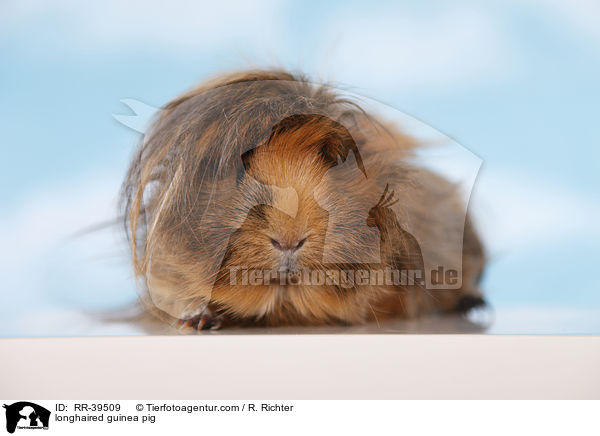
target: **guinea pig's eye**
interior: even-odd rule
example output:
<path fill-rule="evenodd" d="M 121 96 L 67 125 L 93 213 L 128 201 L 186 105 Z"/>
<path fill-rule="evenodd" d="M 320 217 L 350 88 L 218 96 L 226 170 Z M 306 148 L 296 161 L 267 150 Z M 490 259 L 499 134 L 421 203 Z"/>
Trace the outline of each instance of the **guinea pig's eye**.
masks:
<path fill-rule="evenodd" d="M 243 164 L 243 168 L 247 171 L 249 170 L 250 162 L 254 154 L 255 154 L 256 148 L 255 148 L 248 150 L 241 155 L 241 159 Z"/>
<path fill-rule="evenodd" d="M 256 149 L 250 149 L 243 153 L 241 157 L 242 164 L 237 166 L 236 179 L 238 185 L 245 176 L 246 172 L 248 172 L 250 167 L 250 163 Z"/>
<path fill-rule="evenodd" d="M 283 250 L 283 246 L 276 240 L 272 238 L 270 238 L 270 241 L 274 248 L 278 249 L 279 250 Z"/>
<path fill-rule="evenodd" d="M 239 185 L 245 176 L 246 171 L 243 165 L 238 165 L 237 169 L 236 170 L 236 185 Z"/>

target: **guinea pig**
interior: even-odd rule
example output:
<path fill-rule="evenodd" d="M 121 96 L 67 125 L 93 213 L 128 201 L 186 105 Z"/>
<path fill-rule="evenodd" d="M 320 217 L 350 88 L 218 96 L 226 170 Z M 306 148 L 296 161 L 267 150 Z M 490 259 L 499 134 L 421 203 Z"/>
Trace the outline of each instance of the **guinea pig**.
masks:
<path fill-rule="evenodd" d="M 121 205 L 131 249 L 134 270 L 143 291 L 142 300 L 150 312 L 183 329 L 201 330 L 232 326 L 351 325 L 393 318 L 411 318 L 432 313 L 464 312 L 485 303 L 478 285 L 486 262 L 484 250 L 456 186 L 412 160 L 420 143 L 362 109 L 356 102 L 328 86 L 313 84 L 303 77 L 282 71 L 251 71 L 222 76 L 196 87 L 165 106 L 137 151 L 122 186 Z M 441 268 L 453 274 L 436 274 Z"/>

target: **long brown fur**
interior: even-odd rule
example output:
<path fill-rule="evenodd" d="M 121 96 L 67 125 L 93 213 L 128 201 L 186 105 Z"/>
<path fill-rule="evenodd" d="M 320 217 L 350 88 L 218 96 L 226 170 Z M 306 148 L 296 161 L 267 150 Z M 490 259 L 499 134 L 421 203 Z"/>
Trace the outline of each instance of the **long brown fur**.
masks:
<path fill-rule="evenodd" d="M 150 311 L 170 322 L 181 320 L 199 328 L 222 325 L 292 325 L 355 324 L 395 317 L 412 317 L 436 311 L 446 312 L 459 309 L 465 296 L 477 300 L 481 297 L 477 284 L 485 263 L 484 251 L 469 218 L 464 218 L 465 207 L 455 187 L 441 177 L 407 163 L 418 144 L 389 125 L 380 122 L 326 86 L 313 85 L 304 78 L 281 71 L 254 71 L 232 74 L 208 82 L 167 104 L 136 154 L 123 184 L 122 201 L 135 272 L 144 290 L 143 300 Z M 318 285 L 281 285 L 277 281 L 249 286 L 231 283 L 231 267 L 270 270 L 282 268 L 282 247 L 294 248 L 293 267 L 315 270 L 419 267 L 420 246 L 433 247 L 440 264 L 454 254 L 445 246 L 459 238 L 462 245 L 462 288 L 430 291 L 421 285 L 399 286 L 366 285 L 343 287 L 338 283 Z M 343 261 L 358 252 L 381 258 L 379 263 Z M 359 230 L 364 227 L 376 231 L 381 245 L 376 249 Z M 322 256 L 326 247 L 341 259 L 326 262 Z M 420 234 L 420 245 L 411 234 Z"/>

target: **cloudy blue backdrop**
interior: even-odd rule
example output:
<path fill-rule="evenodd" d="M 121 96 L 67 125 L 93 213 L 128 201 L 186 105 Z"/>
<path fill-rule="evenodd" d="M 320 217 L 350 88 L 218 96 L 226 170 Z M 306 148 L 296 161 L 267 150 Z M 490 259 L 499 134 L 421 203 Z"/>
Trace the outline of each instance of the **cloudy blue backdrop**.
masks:
<path fill-rule="evenodd" d="M 124 247 L 117 232 L 109 229 L 76 238 L 69 237 L 77 230 L 113 217 L 119 184 L 139 135 L 115 121 L 111 114 L 129 112 L 119 100 L 130 97 L 158 107 L 206 76 L 225 70 L 256 66 L 281 66 L 308 73 L 312 78 L 329 80 L 390 105 L 429 124 L 479 155 L 484 161 L 471 203 L 493 259 L 484 286 L 499 315 L 494 332 L 600 333 L 600 203 L 600 2 L 579 0 L 371 2 L 283 2 L 263 0 L 252 2 L 118 1 L 94 2 L 25 0 L 0 2 L 0 268 L 0 335 L 125 333 L 96 326 L 78 309 L 103 309 L 126 304 L 136 297 Z"/>

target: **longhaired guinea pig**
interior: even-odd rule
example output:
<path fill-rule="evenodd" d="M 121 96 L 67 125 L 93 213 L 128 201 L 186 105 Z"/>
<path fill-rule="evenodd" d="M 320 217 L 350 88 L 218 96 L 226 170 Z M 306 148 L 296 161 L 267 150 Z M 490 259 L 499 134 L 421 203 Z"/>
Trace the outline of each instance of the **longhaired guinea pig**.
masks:
<path fill-rule="evenodd" d="M 355 324 L 397 317 L 409 318 L 433 312 L 465 311 L 484 303 L 478 285 L 485 263 L 484 250 L 466 212 L 466 205 L 452 183 L 411 161 L 419 144 L 328 86 L 311 84 L 306 78 L 281 71 L 251 71 L 228 75 L 205 83 L 166 105 L 137 151 L 122 187 L 122 206 L 136 274 L 144 290 L 142 299 L 152 313 L 183 328 L 214 329 L 227 325 L 256 326 Z"/>

